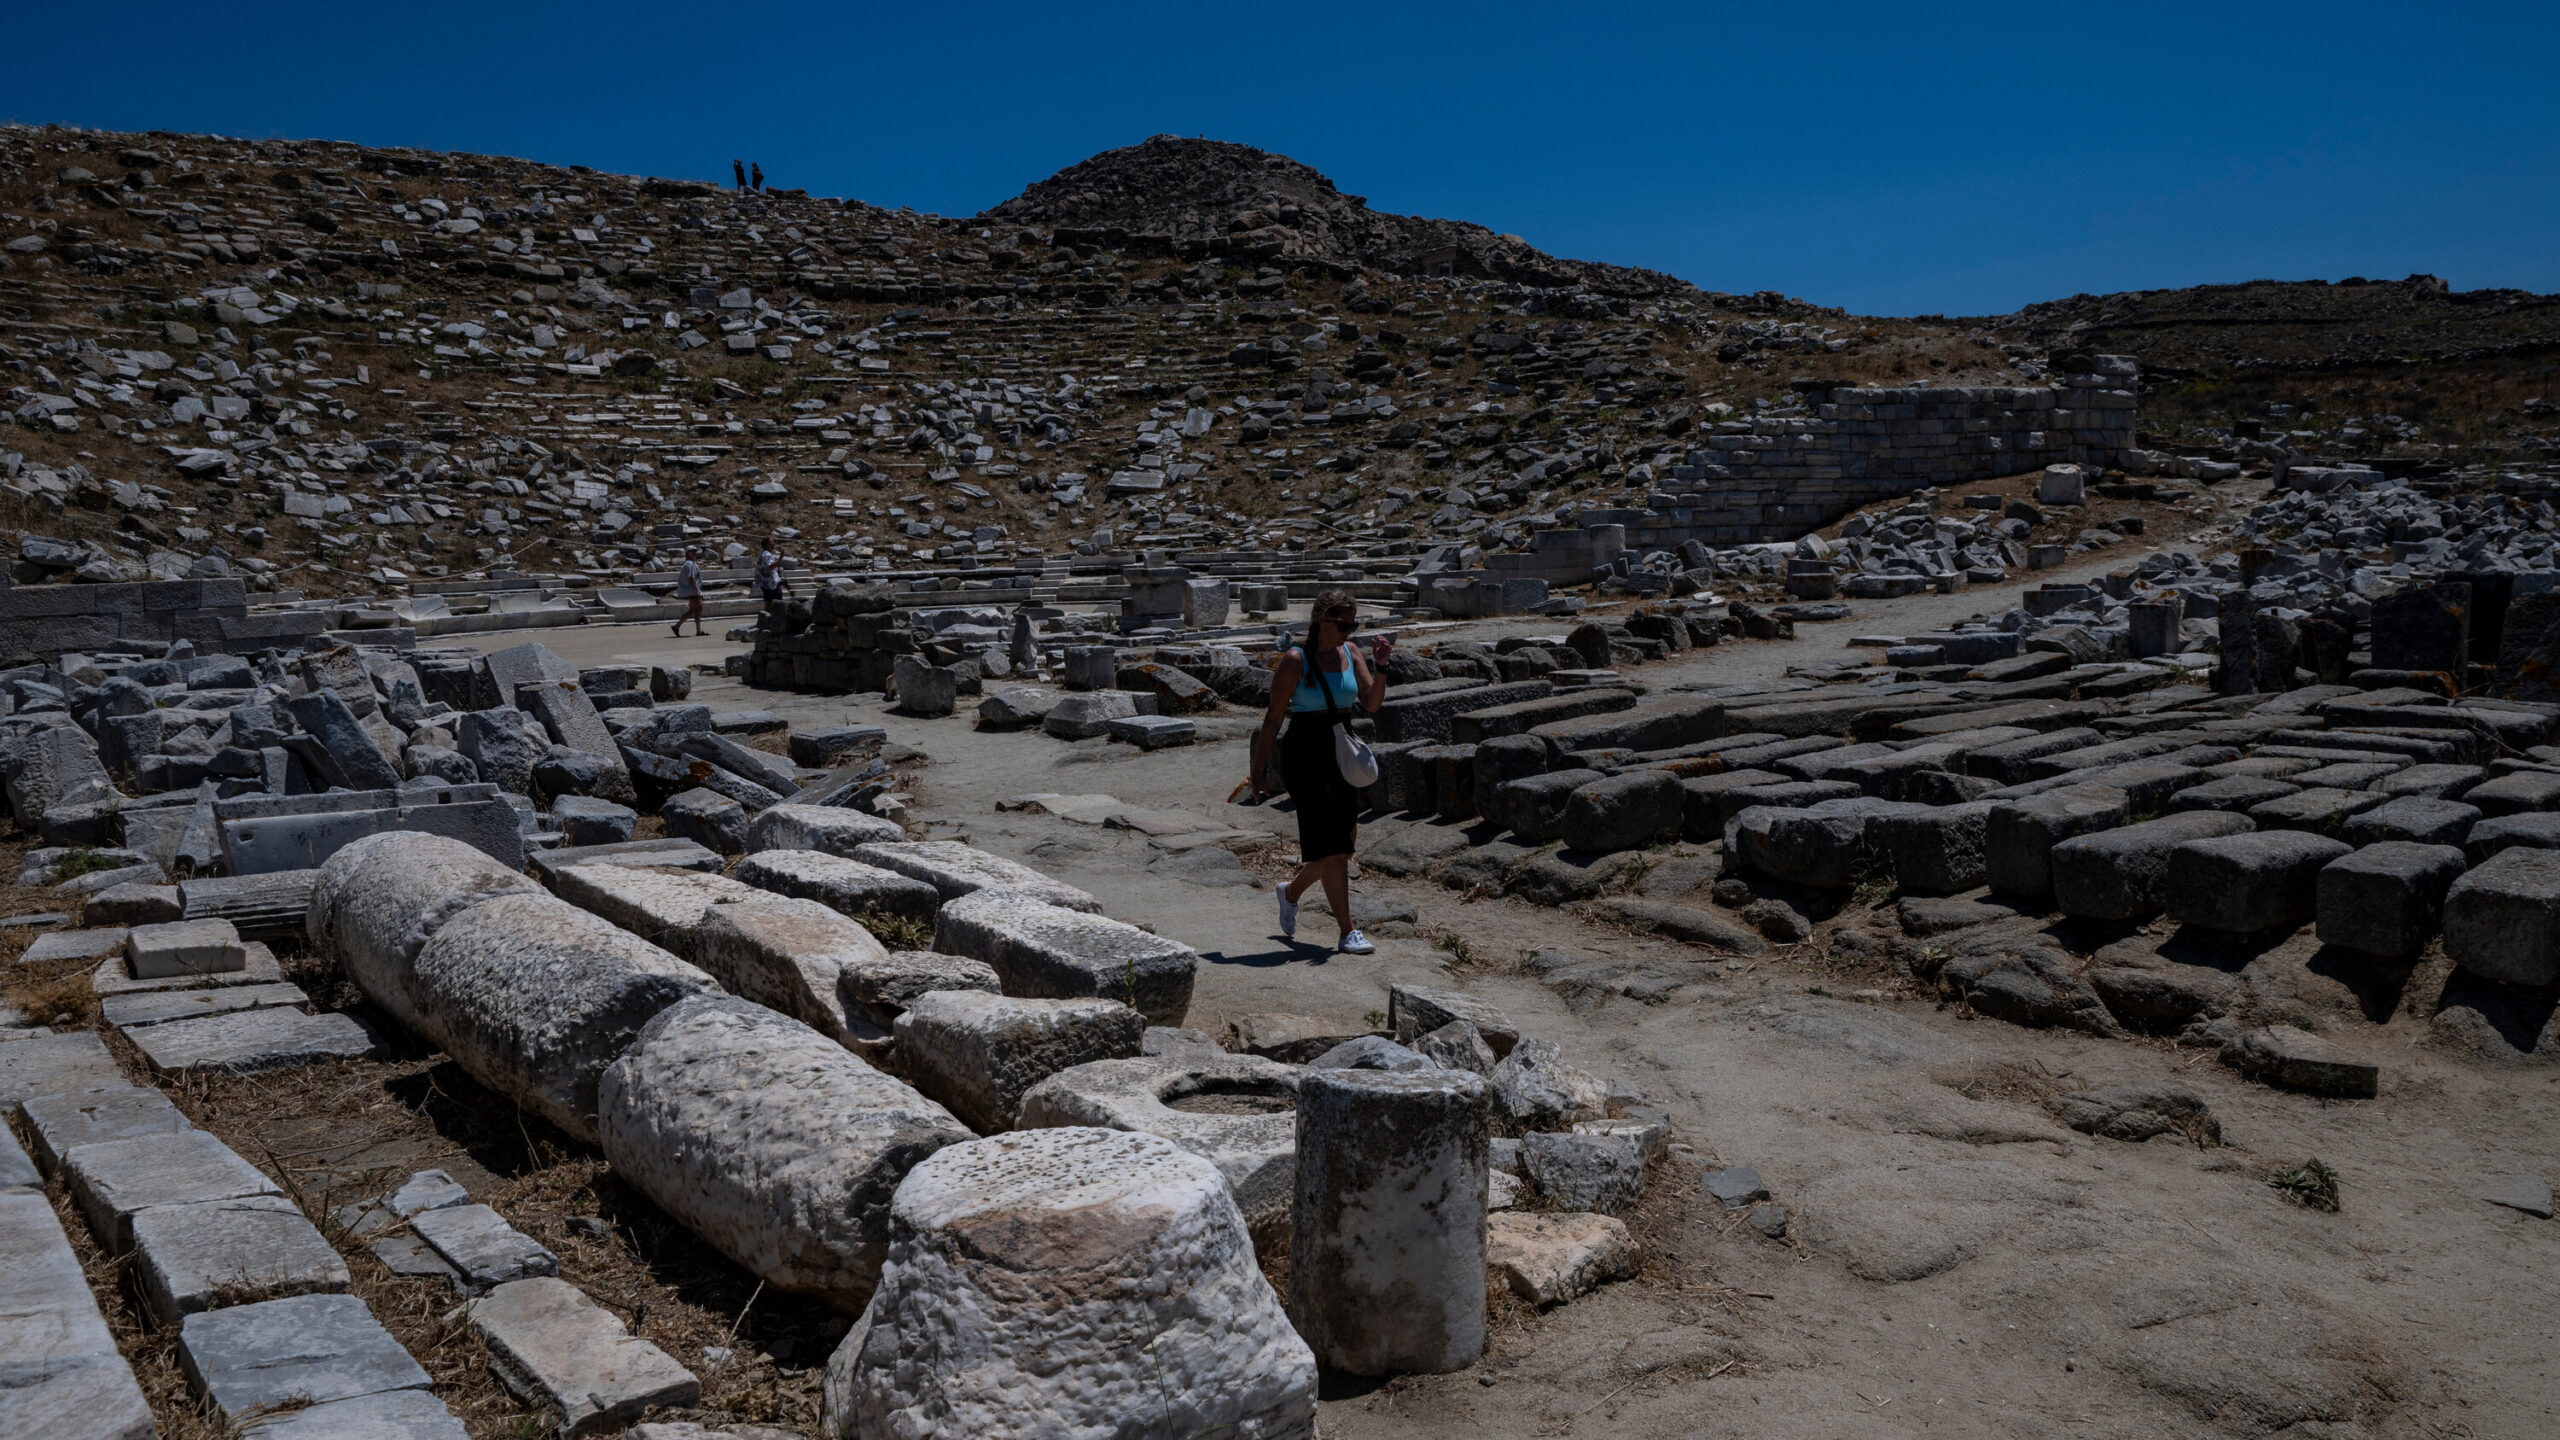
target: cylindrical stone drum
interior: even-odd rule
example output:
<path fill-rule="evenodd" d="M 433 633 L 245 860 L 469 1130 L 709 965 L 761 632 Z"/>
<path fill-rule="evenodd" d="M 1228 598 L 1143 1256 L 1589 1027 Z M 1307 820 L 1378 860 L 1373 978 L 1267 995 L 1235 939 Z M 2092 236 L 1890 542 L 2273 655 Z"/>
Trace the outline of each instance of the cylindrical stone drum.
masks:
<path fill-rule="evenodd" d="M 1435 1068 L 1401 1071 L 1326 1069 L 1308 1071 L 1300 1084 L 1289 1311 L 1322 1366 L 1356 1374 L 1441 1373 L 1471 1365 L 1484 1351 L 1490 1100 L 1483 1079 L 1469 1072 Z"/>

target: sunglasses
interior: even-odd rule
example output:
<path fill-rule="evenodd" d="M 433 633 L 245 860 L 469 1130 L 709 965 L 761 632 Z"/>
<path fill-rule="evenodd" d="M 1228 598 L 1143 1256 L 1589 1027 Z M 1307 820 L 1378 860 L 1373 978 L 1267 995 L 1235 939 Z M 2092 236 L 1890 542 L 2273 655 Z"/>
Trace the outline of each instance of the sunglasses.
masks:
<path fill-rule="evenodd" d="M 1336 614 L 1324 617 L 1325 622 L 1335 626 L 1347 634 L 1357 629 L 1361 623 L 1357 616 Z"/>

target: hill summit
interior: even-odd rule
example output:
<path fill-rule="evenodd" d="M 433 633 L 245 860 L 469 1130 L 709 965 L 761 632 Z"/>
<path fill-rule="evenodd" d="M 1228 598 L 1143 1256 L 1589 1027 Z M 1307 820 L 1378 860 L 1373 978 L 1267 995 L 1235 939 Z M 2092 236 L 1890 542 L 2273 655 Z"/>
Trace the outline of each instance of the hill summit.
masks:
<path fill-rule="evenodd" d="M 1292 158 L 1231 142 L 1159 134 L 1137 145 L 1105 151 L 1027 187 L 1021 194 L 981 214 L 980 220 L 1108 230 L 1159 237 L 1184 251 L 1290 264 L 1318 261 L 1397 274 L 1492 278 L 1549 287 L 1583 286 L 1613 295 L 1650 296 L 1693 293 L 1688 283 L 1652 270 L 1553 257 L 1515 237 L 1467 222 L 1371 211 L 1364 196 L 1344 194 L 1328 176 Z"/>

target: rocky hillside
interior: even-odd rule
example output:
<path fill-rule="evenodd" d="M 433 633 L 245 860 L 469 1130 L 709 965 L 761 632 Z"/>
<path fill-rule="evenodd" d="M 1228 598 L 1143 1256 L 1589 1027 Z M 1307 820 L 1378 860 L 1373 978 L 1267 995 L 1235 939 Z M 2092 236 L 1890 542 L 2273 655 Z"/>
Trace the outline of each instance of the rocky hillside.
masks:
<path fill-rule="evenodd" d="M 1860 318 L 1776 295 L 1708 293 L 1648 272 L 1557 259 L 1476 226 L 1378 213 L 1305 166 L 1238 145 L 1162 138 L 1093 158 L 976 218 L 938 217 L 835 199 L 402 148 L 0 127 L 0 379 L 12 425 L 0 437 L 0 525 L 53 542 L 18 548 L 18 580 L 248 573 L 255 588 L 333 597 L 512 570 L 601 585 L 664 572 L 690 543 L 721 560 L 778 531 L 795 559 L 866 571 L 1164 549 L 1370 550 L 1376 566 L 1452 541 L 1498 551 L 1590 508 L 1639 506 L 1714 421 L 1797 402 L 1791 382 L 2039 384 L 2070 349 L 2131 351 L 2152 367 L 2142 442 L 2224 460 L 2267 457 L 2249 446 L 2409 460 L 2533 458 L 2549 453 L 2548 298 L 2403 286 L 2265 286 L 2067 301 L 1992 320 Z"/>

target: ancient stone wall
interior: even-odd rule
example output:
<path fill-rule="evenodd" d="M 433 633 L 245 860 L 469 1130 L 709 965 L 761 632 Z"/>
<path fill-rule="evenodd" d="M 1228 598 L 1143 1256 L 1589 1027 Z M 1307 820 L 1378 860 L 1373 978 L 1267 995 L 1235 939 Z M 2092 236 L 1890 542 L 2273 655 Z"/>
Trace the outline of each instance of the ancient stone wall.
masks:
<path fill-rule="evenodd" d="M 2088 356 L 2088 370 L 2065 375 L 2052 387 L 1946 387 L 1809 389 L 1802 410 L 1717 424 L 1659 484 L 1644 509 L 1587 510 L 1578 517 L 1581 529 L 1622 526 L 1624 547 L 1640 551 L 1675 548 L 1687 540 L 1721 547 L 1792 539 L 1863 505 L 1920 488 L 2024 473 L 2055 462 L 2110 467 L 2133 444 L 2139 369 L 2131 356 Z M 1531 554 L 1491 557 L 1491 568 L 1556 583 L 1580 583 L 1589 573 L 1565 574 L 1590 546 L 1539 544 Z"/>

